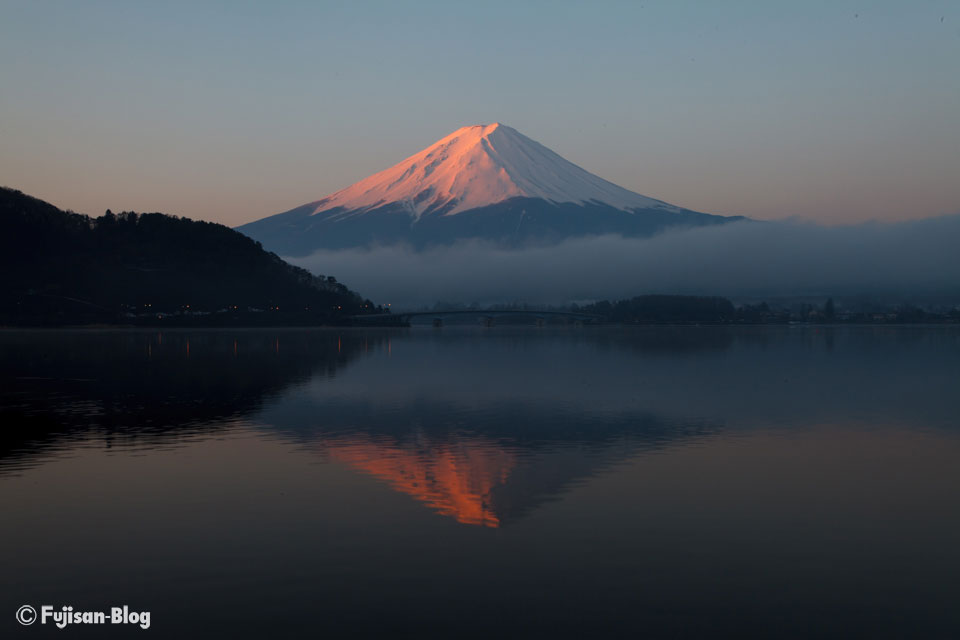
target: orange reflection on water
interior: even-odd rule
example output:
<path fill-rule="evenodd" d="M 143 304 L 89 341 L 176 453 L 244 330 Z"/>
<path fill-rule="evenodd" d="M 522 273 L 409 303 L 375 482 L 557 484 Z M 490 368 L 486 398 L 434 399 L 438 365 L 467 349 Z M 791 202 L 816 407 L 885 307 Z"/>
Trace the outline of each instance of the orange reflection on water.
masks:
<path fill-rule="evenodd" d="M 498 528 L 500 521 L 492 506 L 492 493 L 494 488 L 505 483 L 516 462 L 516 455 L 492 442 L 476 440 L 454 444 L 425 443 L 421 440 L 410 445 L 356 437 L 349 440 L 335 440 L 324 442 L 323 449 L 328 456 L 387 482 L 395 489 L 420 500 L 439 513 L 452 517 L 460 523 Z"/>

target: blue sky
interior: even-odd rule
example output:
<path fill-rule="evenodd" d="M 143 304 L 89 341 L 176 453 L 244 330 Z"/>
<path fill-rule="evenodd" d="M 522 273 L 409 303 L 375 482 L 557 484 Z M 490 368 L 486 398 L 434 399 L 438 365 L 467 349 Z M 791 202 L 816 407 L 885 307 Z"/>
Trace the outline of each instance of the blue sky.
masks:
<path fill-rule="evenodd" d="M 874 2 L 436 2 L 0 2 L 0 182 L 79 211 L 98 214 L 107 208 L 167 212 L 236 225 L 314 200 L 401 160 L 461 126 L 500 120 L 596 174 L 640 193 L 701 211 L 767 218 L 795 217 L 831 223 L 918 218 L 960 211 L 960 4 L 954 1 Z"/>

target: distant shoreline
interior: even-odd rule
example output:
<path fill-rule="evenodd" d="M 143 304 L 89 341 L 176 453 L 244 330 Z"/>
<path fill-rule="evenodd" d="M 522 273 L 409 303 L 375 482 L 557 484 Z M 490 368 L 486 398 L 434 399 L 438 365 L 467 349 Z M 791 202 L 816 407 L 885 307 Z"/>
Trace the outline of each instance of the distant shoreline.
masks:
<path fill-rule="evenodd" d="M 528 328 L 532 329 L 583 328 L 645 328 L 654 327 L 694 329 L 703 328 L 744 328 L 759 327 L 804 328 L 862 328 L 866 327 L 903 328 L 929 328 L 960 327 L 960 322 L 949 320 L 938 322 L 886 322 L 780 323 L 776 322 L 762 323 L 665 323 L 623 323 L 609 322 L 579 325 L 555 323 L 540 327 L 527 323 L 504 323 L 485 328 L 482 324 L 465 323 L 444 325 L 444 329 L 469 329 Z M 33 324 L 15 325 L 0 325 L 0 332 L 35 331 L 144 331 L 148 330 L 205 331 L 240 330 L 246 331 L 275 330 L 293 331 L 300 330 L 354 330 L 377 329 L 434 329 L 429 324 L 423 323 L 402 325 L 391 324 L 358 323 L 346 325 L 318 325 L 298 324 L 282 325 L 196 325 L 180 324 L 158 325 L 116 324 L 95 323 L 96 324 L 44 325 Z"/>

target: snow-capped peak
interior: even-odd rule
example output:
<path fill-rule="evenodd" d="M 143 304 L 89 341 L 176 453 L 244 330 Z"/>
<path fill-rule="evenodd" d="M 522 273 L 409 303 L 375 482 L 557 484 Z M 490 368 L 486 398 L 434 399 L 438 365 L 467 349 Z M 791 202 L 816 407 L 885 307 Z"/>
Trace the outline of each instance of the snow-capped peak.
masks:
<path fill-rule="evenodd" d="M 416 218 L 428 211 L 442 211 L 443 215 L 452 215 L 464 211 L 501 202 L 514 197 L 538 198 L 557 203 L 576 203 L 599 202 L 624 210 L 655 207 L 676 210 L 673 206 L 635 193 L 600 178 L 569 162 L 549 149 L 506 125 L 495 123 L 463 127 L 396 165 L 362 180 L 315 203 L 314 214 L 339 208 L 351 213 L 357 213 L 398 202 Z"/>

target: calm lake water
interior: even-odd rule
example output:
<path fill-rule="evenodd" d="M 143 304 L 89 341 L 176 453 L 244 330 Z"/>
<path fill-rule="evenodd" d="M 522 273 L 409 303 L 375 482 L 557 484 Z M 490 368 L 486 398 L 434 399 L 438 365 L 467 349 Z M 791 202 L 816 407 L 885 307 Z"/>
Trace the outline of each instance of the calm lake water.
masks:
<path fill-rule="evenodd" d="M 955 328 L 468 328 L 449 329 L 0 332 L 0 509 L 0 637 L 256 637 L 373 635 L 423 637 L 960 637 L 960 331 Z M 13 615 L 22 603 L 98 611 L 122 604 L 151 612 L 151 628 L 18 626 Z"/>

